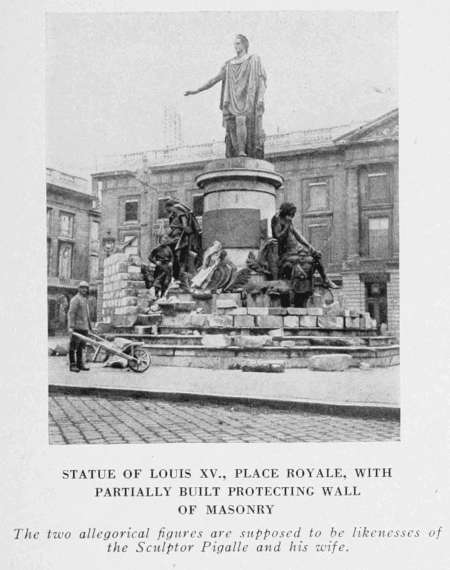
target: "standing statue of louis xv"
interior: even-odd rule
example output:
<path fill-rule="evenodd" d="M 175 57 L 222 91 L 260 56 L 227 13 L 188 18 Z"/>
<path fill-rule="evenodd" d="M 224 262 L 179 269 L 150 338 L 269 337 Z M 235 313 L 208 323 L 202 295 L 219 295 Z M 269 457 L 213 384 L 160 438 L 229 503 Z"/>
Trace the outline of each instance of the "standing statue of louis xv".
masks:
<path fill-rule="evenodd" d="M 264 158 L 264 133 L 262 125 L 262 116 L 264 112 L 264 97 L 266 86 L 266 74 L 259 56 L 248 53 L 249 41 L 245 36 L 238 34 L 235 39 L 234 45 L 236 52 L 236 56 L 226 62 L 218 74 L 202 86 L 195 90 L 185 92 L 185 96 L 192 95 L 207 90 L 222 80 L 220 105 L 223 115 L 223 124 L 226 130 L 226 157 L 246 156 L 256 158 Z"/>

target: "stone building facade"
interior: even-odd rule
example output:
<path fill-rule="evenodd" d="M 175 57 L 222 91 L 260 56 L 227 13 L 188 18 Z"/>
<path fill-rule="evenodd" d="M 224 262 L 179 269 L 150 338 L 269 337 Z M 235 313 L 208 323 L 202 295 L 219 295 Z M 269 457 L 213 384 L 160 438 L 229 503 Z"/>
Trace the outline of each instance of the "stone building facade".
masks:
<path fill-rule="evenodd" d="M 277 202 L 290 201 L 298 207 L 294 225 L 316 248 L 321 250 L 330 276 L 341 285 L 349 307 L 369 312 L 380 324 L 385 322 L 391 332 L 399 332 L 398 148 L 398 109 L 363 124 L 270 136 L 266 139 L 266 158 L 285 179 L 277 194 Z M 175 198 L 191 206 L 201 223 L 203 208 L 201 191 L 194 181 L 209 160 L 225 155 L 222 143 L 192 146 L 122 156 L 113 167 L 106 167 L 92 175 L 93 193 L 102 202 L 101 240 L 122 243 L 135 236 L 138 253 L 145 259 L 167 223 L 164 205 L 166 199 Z M 100 270 L 104 252 L 100 252 Z"/>
<path fill-rule="evenodd" d="M 62 333 L 67 330 L 67 311 L 71 297 L 77 292 L 79 281 L 84 280 L 90 282 L 91 306 L 91 315 L 95 321 L 96 315 L 96 304 L 97 281 L 99 274 L 99 257 L 100 215 L 95 198 L 91 195 L 88 180 L 48 168 L 46 172 L 47 222 L 47 268 L 48 328 L 49 334 Z"/>

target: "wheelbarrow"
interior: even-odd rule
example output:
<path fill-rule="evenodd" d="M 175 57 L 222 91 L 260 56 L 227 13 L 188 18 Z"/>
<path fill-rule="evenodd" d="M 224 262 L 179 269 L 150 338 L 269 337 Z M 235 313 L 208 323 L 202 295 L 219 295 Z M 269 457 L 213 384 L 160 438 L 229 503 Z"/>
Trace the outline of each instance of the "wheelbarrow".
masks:
<path fill-rule="evenodd" d="M 76 332 L 71 333 L 85 342 L 88 346 L 87 359 L 91 362 L 106 362 L 112 354 L 126 360 L 128 366 L 132 371 L 140 373 L 144 372 L 151 366 L 151 357 L 143 342 L 134 341 L 124 338 L 117 337 L 111 342 L 100 336 L 93 333 L 86 336 Z"/>

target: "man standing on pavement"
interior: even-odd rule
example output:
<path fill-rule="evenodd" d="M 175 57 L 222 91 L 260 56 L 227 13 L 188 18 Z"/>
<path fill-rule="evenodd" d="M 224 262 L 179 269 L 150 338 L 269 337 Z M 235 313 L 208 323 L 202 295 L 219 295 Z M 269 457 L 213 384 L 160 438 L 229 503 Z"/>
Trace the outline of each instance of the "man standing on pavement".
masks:
<path fill-rule="evenodd" d="M 75 372 L 82 370 L 86 371 L 90 369 L 83 364 L 83 350 L 85 346 L 85 341 L 84 341 L 72 333 L 78 333 L 87 336 L 90 330 L 92 330 L 90 321 L 88 301 L 89 285 L 86 281 L 81 281 L 78 289 L 78 293 L 71 299 L 68 312 L 68 330 L 71 336 L 70 338 L 69 353 L 70 371 Z"/>

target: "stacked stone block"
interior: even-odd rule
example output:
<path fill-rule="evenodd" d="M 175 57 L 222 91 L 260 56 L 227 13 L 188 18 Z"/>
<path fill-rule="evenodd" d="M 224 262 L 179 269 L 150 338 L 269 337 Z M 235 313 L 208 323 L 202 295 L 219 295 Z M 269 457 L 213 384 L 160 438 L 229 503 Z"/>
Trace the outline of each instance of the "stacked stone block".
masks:
<path fill-rule="evenodd" d="M 376 323 L 368 313 L 348 309 L 330 310 L 319 308 L 297 308 L 240 307 L 229 310 L 226 314 L 208 313 L 182 312 L 162 315 L 161 327 L 182 328 L 194 328 L 205 329 L 209 328 L 222 329 L 267 329 L 274 330 L 291 329 L 376 330 Z"/>
<path fill-rule="evenodd" d="M 124 253 L 117 253 L 105 258 L 104 264 L 102 322 L 119 327 L 129 327 L 134 325 L 138 314 L 146 311 L 150 303 L 149 294 L 145 286 L 141 273 L 139 256 Z"/>
<path fill-rule="evenodd" d="M 351 274 L 344 274 L 343 279 L 342 292 L 345 299 L 346 306 L 357 311 L 362 310 L 365 305 L 365 298 L 364 285 L 361 281 L 358 273 L 353 273 Z"/>

